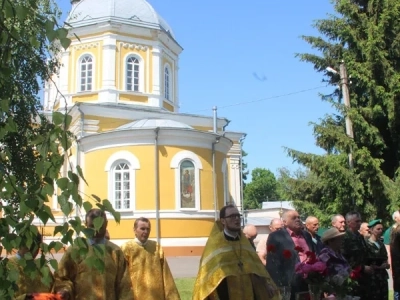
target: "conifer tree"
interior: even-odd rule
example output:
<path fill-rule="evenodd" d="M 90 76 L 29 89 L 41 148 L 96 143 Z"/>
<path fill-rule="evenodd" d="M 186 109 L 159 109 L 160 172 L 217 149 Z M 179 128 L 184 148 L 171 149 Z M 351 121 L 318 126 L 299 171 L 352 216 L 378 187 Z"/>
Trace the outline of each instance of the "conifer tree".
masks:
<path fill-rule="evenodd" d="M 315 186 L 311 189 L 301 189 L 302 184 L 311 183 L 305 176 L 296 177 L 286 177 L 286 197 L 291 198 L 300 209 L 306 209 L 310 213 L 329 215 L 335 213 L 345 213 L 352 209 L 356 208 L 362 212 L 366 220 L 373 217 L 388 218 L 392 209 L 399 209 L 399 183 L 397 179 L 400 160 L 400 0 L 333 0 L 335 13 L 324 19 L 315 21 L 314 26 L 319 32 L 321 36 L 301 36 L 317 52 L 296 54 L 300 60 L 312 64 L 315 70 L 324 76 L 323 80 L 333 87 L 332 94 L 322 96 L 322 100 L 331 102 L 337 112 L 323 117 L 319 123 L 313 123 L 316 144 L 327 152 L 323 155 L 318 155 L 300 152 L 293 149 L 287 149 L 289 155 L 296 161 L 307 168 Z M 349 86 L 351 108 L 347 109 L 343 106 L 341 91 L 337 87 L 340 83 L 340 75 L 326 71 L 327 66 L 338 70 L 341 62 L 346 65 L 349 76 Z M 349 138 L 345 131 L 345 118 L 347 114 L 353 122 L 354 139 Z M 350 150 L 353 154 L 354 168 L 350 170 L 347 156 Z M 305 192 L 298 193 L 299 189 Z"/>

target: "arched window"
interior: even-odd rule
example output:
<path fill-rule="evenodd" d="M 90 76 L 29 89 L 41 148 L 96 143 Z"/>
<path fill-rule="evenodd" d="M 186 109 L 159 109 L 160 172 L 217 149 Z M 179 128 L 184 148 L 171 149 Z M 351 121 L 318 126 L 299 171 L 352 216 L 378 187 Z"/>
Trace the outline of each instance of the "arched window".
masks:
<path fill-rule="evenodd" d="M 202 169 L 202 165 L 200 160 L 196 154 L 190 151 L 179 151 L 172 159 L 171 162 L 171 168 L 175 169 L 175 193 L 176 205 L 177 209 L 184 210 L 200 210 L 200 169 Z"/>
<path fill-rule="evenodd" d="M 115 210 L 124 211 L 131 211 L 135 209 L 135 194 L 136 170 L 141 168 L 140 167 L 138 159 L 130 151 L 120 151 L 115 153 L 108 159 L 104 170 L 109 173 L 108 180 L 109 180 L 108 187 L 108 199 L 113 205 Z"/>
<path fill-rule="evenodd" d="M 139 92 L 140 88 L 139 83 L 140 85 L 140 63 L 138 58 L 133 56 L 129 56 L 127 60 L 126 65 L 126 90 Z"/>
<path fill-rule="evenodd" d="M 81 59 L 80 64 L 80 90 L 81 92 L 86 91 L 91 91 L 92 89 L 93 75 L 93 60 L 91 56 L 90 55 L 86 55 Z"/>
<path fill-rule="evenodd" d="M 164 95 L 165 99 L 170 100 L 170 72 L 168 66 L 166 66 L 164 70 Z"/>
<path fill-rule="evenodd" d="M 129 166 L 126 162 L 119 162 L 115 167 L 113 171 L 114 205 L 116 210 L 124 210 L 131 209 L 131 182 Z"/>

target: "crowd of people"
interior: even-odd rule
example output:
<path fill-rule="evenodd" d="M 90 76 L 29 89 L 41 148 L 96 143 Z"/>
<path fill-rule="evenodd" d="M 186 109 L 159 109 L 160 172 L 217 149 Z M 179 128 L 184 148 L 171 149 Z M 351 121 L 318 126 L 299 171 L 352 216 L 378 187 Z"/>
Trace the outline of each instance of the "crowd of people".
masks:
<path fill-rule="evenodd" d="M 296 273 L 296 265 L 305 261 L 311 252 L 325 262 L 330 272 L 337 272 L 339 265 L 349 270 L 359 269 L 358 284 L 352 290 L 350 294 L 364 300 L 388 300 L 388 269 L 392 269 L 393 277 L 394 299 L 399 300 L 400 280 L 400 212 L 393 213 L 394 224 L 384 232 L 382 221 L 378 219 L 363 223 L 359 212 L 350 212 L 343 216 L 338 214 L 332 217 L 332 226 L 320 236 L 318 235 L 319 223 L 317 217 L 309 216 L 303 224 L 297 211 L 291 210 L 284 212 L 281 219 L 272 219 L 270 226 L 271 232 L 267 238 L 259 240 L 257 247 L 254 243 L 257 236 L 257 228 L 249 224 L 242 229 L 242 218 L 236 206 L 228 205 L 220 209 L 220 218 L 215 223 L 202 254 L 193 293 L 193 300 L 242 299 L 257 300 L 280 299 L 279 288 L 283 286 L 291 287 L 291 299 L 308 290 L 307 282 Z M 136 219 L 133 225 L 135 238 L 119 247 L 111 242 L 107 231 L 107 219 L 105 213 L 98 209 L 92 209 L 86 213 L 85 223 L 88 228 L 94 228 L 95 218 L 103 218 L 102 225 L 88 241 L 88 253 L 76 251 L 76 245 L 68 247 L 53 275 L 49 268 L 47 280 L 42 280 L 43 270 L 38 271 L 37 276 L 27 275 L 20 262 L 22 258 L 30 257 L 34 259 L 38 254 L 42 238 L 39 234 L 30 247 L 21 247 L 16 255 L 8 260 L 9 270 L 15 269 L 19 274 L 17 281 L 18 289 L 14 299 L 57 299 L 66 300 L 81 299 L 90 300 L 155 299 L 176 300 L 180 297 L 162 248 L 158 243 L 149 239 L 151 224 L 147 218 Z M 104 270 L 94 267 L 96 258 L 94 253 L 101 248 Z"/>
<path fill-rule="evenodd" d="M 303 223 L 300 219 L 298 212 L 289 210 L 283 214 L 282 219 L 272 219 L 270 226 L 270 233 L 267 238 L 262 238 L 256 247 L 257 253 L 277 286 L 291 286 L 291 299 L 295 299 L 295 295 L 308 290 L 307 282 L 295 273 L 295 265 L 306 260 L 306 252 L 311 251 L 325 260 L 334 273 L 334 265 L 348 266 L 349 270 L 360 269 L 360 276 L 357 280 L 357 284 L 351 292 L 351 296 L 357 296 L 361 299 L 380 300 L 388 299 L 388 272 L 390 268 L 393 275 L 394 300 L 399 300 L 400 282 L 400 226 L 400 214 L 397 210 L 393 215 L 394 225 L 390 227 L 384 232 L 382 220 L 378 219 L 364 223 L 359 212 L 349 212 L 345 216 L 338 214 L 331 217 L 331 229 L 325 231 L 322 236 L 318 236 L 319 222 L 316 217 L 310 216 Z M 291 250 L 291 259 L 285 259 L 282 252 L 286 250 Z M 274 253 L 268 253 L 268 247 L 273 245 Z M 305 249 L 301 252 L 295 251 L 296 247 Z"/>

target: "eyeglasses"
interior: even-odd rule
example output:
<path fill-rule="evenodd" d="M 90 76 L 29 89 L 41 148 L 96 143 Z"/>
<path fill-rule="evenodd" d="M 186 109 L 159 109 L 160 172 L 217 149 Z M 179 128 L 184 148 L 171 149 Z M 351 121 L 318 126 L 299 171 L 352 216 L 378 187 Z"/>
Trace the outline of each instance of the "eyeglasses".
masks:
<path fill-rule="evenodd" d="M 242 217 L 242 215 L 240 214 L 234 214 L 224 217 L 226 219 L 241 219 Z"/>

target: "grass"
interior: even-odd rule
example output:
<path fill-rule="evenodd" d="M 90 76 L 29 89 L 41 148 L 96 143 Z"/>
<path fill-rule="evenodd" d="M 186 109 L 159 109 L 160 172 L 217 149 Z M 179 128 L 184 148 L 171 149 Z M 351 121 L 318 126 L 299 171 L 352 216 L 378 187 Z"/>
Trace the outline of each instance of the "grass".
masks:
<path fill-rule="evenodd" d="M 174 280 L 176 281 L 175 282 L 181 298 L 181 300 L 191 300 L 195 281 L 195 278 L 179 278 Z"/>

